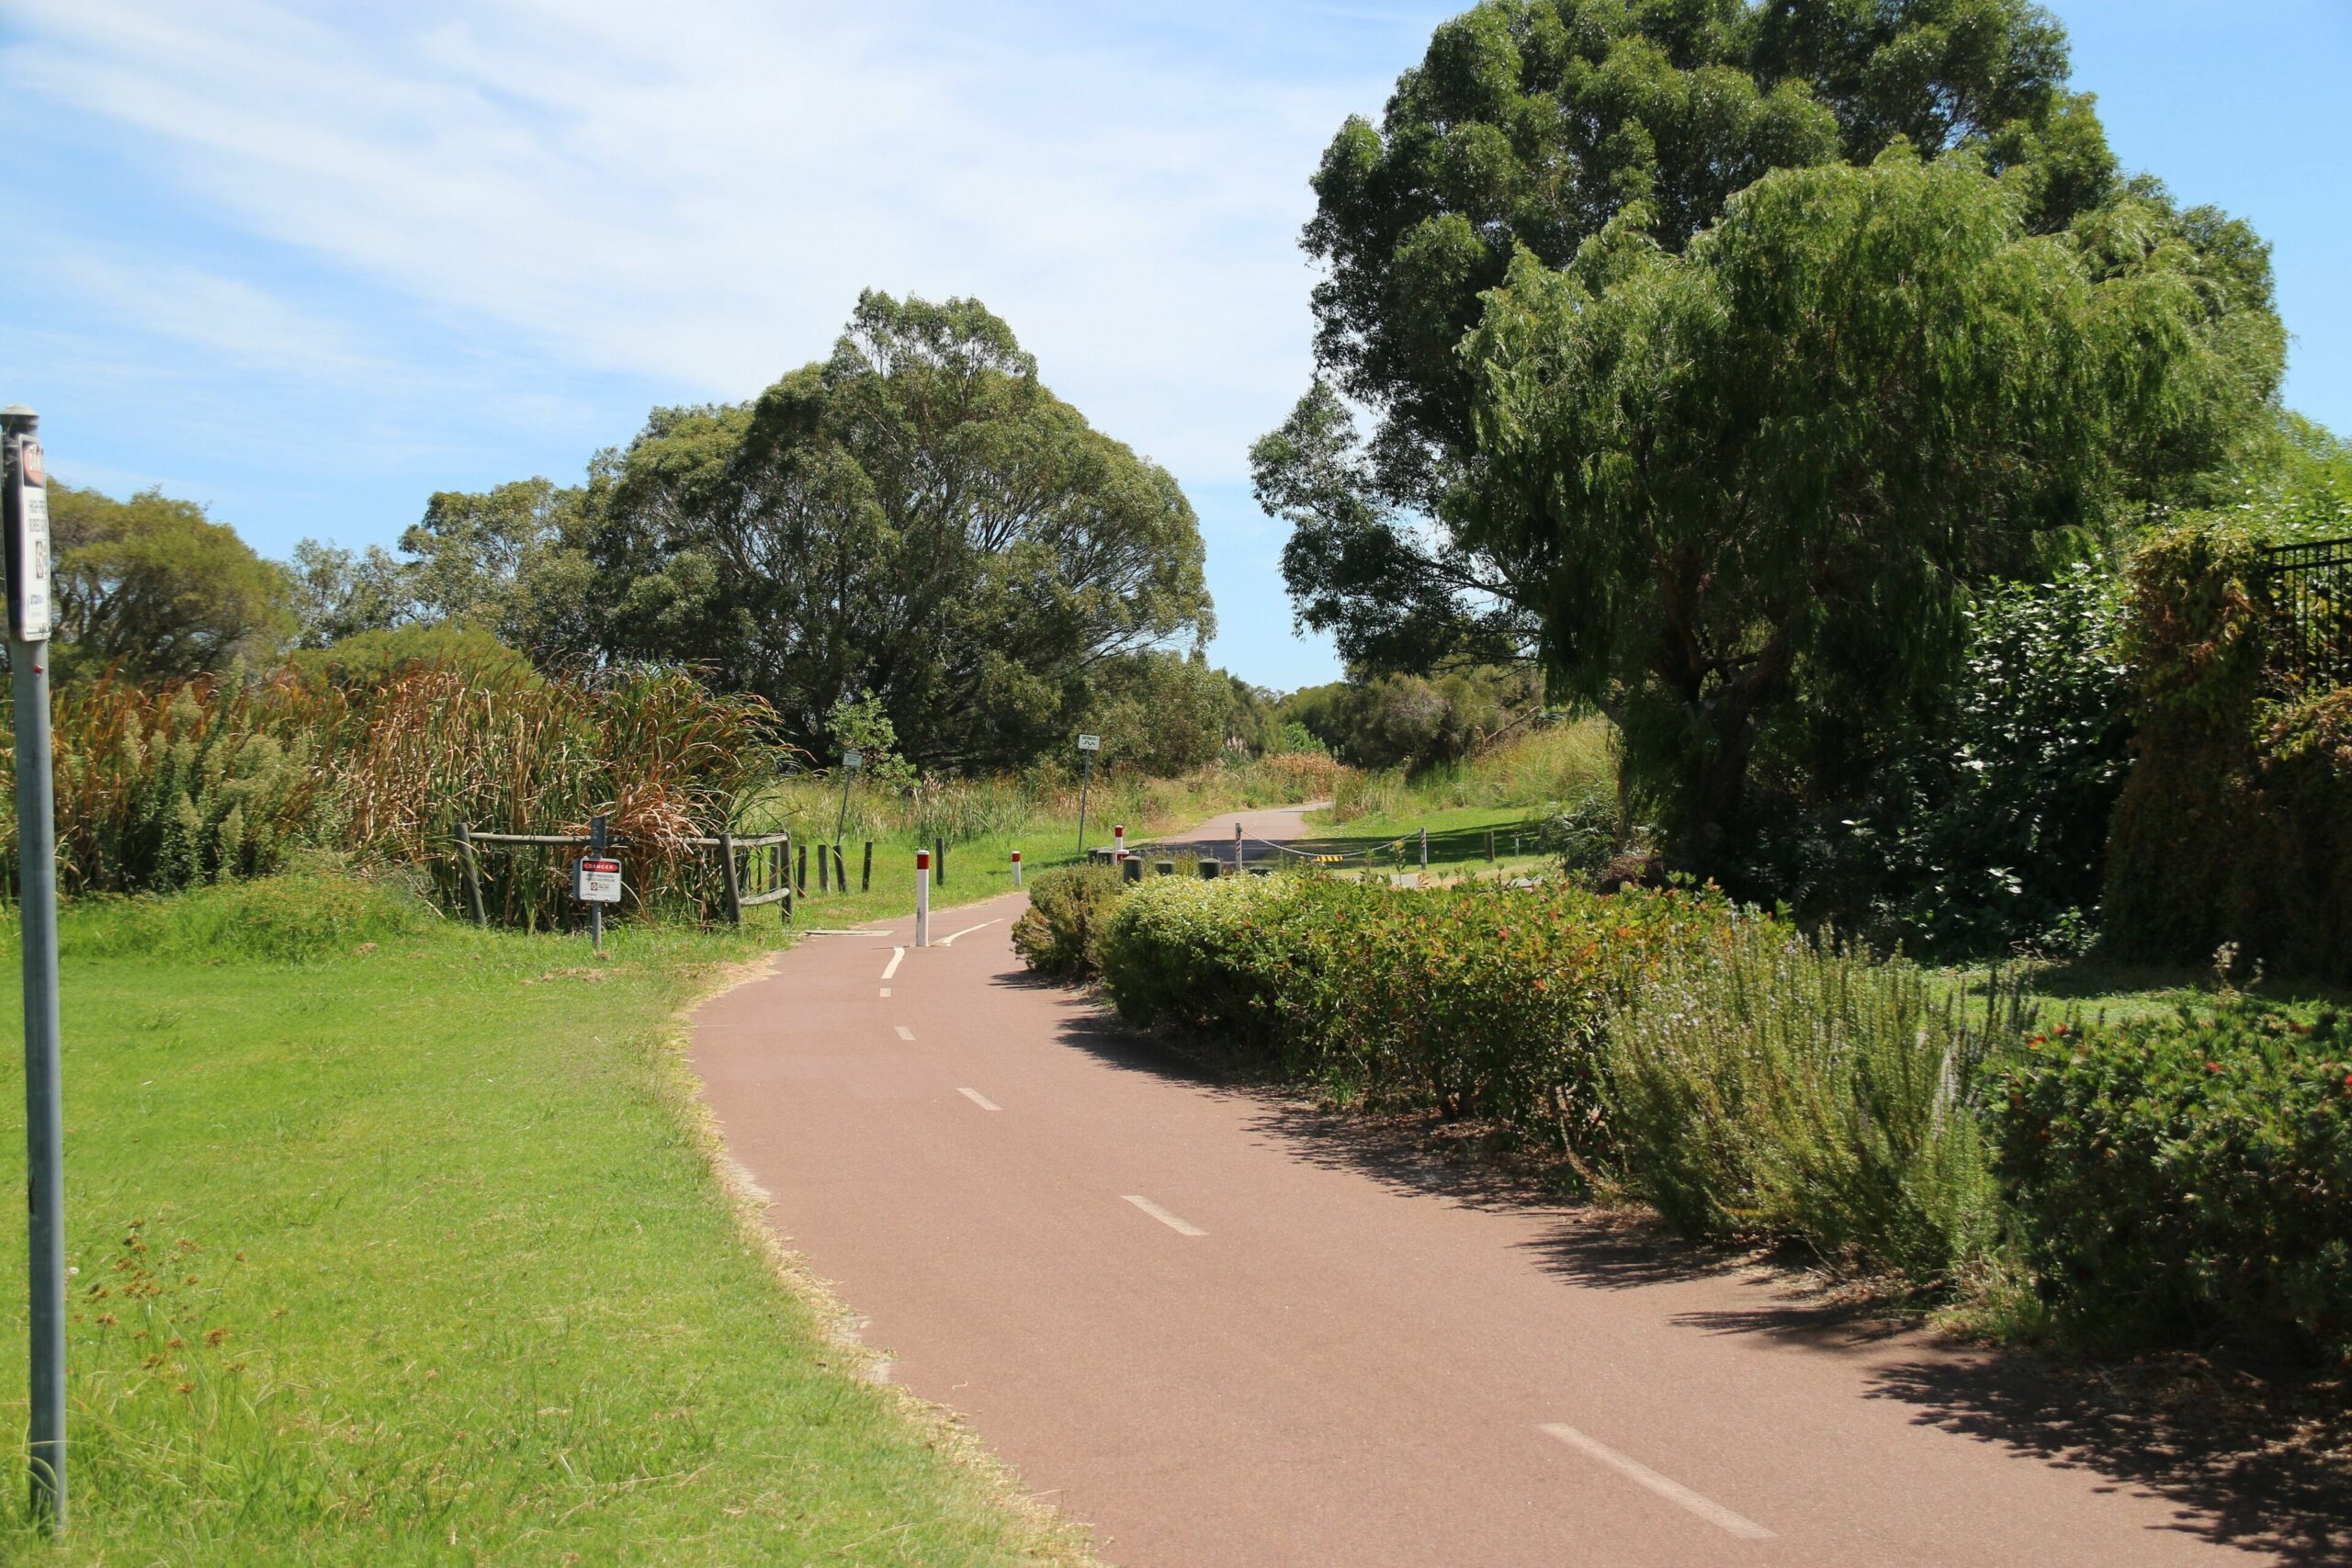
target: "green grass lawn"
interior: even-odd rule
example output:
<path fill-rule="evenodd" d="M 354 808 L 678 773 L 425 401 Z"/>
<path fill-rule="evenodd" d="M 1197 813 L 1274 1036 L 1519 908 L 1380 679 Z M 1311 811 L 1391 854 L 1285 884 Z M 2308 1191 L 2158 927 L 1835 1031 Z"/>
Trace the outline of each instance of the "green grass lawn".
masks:
<path fill-rule="evenodd" d="M 294 877 L 67 914 L 63 994 L 72 1410 L 70 1562 L 654 1562 L 1001 1563 L 1080 1560 L 961 1440 L 891 1390 L 864 1382 L 721 1187 L 680 1050 L 680 1010 L 777 940 L 770 925 L 739 935 L 641 926 L 616 931 L 600 963 L 582 939 L 481 932 L 340 878 Z M 0 1251 L 8 1331 L 0 1363 L 0 1421 L 24 1430 L 24 1240 L 19 1224 Z M 0 1140 L 11 1187 L 22 1184 L 21 1081 L 11 1052 Z M 21 1469 L 9 1467 L 6 1543 L 12 1558 L 50 1555 L 20 1525 Z M 12 942 L 3 1007 L 17 1008 Z"/>
<path fill-rule="evenodd" d="M 1317 849 L 1329 847 L 1333 852 L 1375 852 L 1368 863 L 1380 870 L 1416 870 L 1419 865 L 1419 833 L 1425 828 L 1429 832 L 1430 867 L 1433 877 L 1495 873 L 1511 875 L 1535 874 L 1557 869 L 1556 858 L 1540 852 L 1540 837 L 1547 814 L 1541 806 L 1512 805 L 1418 809 L 1411 807 L 1336 821 L 1329 809 L 1309 813 L 1306 820 Z M 1497 859 L 1490 864 L 1486 854 L 1491 833 Z"/>
<path fill-rule="evenodd" d="M 2219 993 L 2219 981 L 2211 967 L 2125 963 L 2094 954 L 2065 960 L 2028 959 L 2003 965 L 2002 974 L 2024 982 L 2052 1020 L 2074 1016 L 2088 1022 L 2122 1022 L 2132 1019 L 2172 1014 L 2184 1006 L 2212 1002 Z M 2233 984 L 2255 994 L 2302 1009 L 2352 1004 L 2352 990 L 2300 977 L 2269 977 L 2240 971 L 2233 975 Z M 1989 967 L 1977 963 L 1943 968 L 1936 972 L 1948 987 L 1967 987 L 1971 994 L 1981 997 Z"/>

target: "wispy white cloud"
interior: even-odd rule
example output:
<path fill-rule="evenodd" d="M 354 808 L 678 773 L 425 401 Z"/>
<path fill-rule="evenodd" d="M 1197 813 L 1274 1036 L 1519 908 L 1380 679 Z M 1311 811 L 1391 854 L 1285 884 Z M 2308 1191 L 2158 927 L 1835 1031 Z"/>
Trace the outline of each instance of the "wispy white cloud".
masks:
<path fill-rule="evenodd" d="M 1246 441 L 1278 416 L 1306 374 L 1306 270 L 1292 241 L 1308 208 L 1304 178 L 1343 111 L 1377 101 L 1378 74 L 1269 72 L 1183 50 L 1157 53 L 1102 12 L 900 5 L 842 14 L 744 0 L 679 0 L 652 19 L 641 6 L 508 2 L 385 15 L 246 0 L 193 8 L 140 0 L 84 0 L 74 7 L 17 11 L 20 40 L 0 56 L 6 86 L 131 130 L 180 186 L 254 235 L 318 258 L 445 315 L 454 333 L 487 322 L 520 351 L 584 369 L 644 376 L 690 397 L 741 398 L 823 348 L 861 287 L 978 295 L 1013 323 L 1055 383 L 1107 429 L 1201 479 L 1238 475 Z M 195 291 L 147 290 L 191 305 L 156 324 L 183 332 L 199 315 L 221 350 L 322 366 L 334 340 L 235 279 L 213 278 Z M 139 276 L 96 279 L 118 306 L 136 310 Z M 373 375 L 353 336 L 351 372 Z"/>

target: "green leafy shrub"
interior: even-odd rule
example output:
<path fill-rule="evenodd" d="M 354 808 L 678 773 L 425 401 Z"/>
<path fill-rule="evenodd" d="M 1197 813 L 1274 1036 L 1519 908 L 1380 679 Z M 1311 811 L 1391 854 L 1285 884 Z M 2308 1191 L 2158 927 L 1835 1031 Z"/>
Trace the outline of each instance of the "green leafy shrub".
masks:
<path fill-rule="evenodd" d="M 1667 948 L 1724 918 L 1719 898 L 1679 889 L 1604 897 L 1561 886 L 1514 888 L 1471 885 L 1421 891 L 1304 874 L 1199 884 L 1159 882 L 1136 890 L 1115 911 L 1100 950 L 1107 990 L 1124 1016 L 1139 1024 L 1215 1032 L 1288 1076 L 1311 1079 L 1363 1103 L 1485 1120 L 1583 1152 L 1606 1143 L 1593 1077 L 1605 1011 Z"/>
<path fill-rule="evenodd" d="M 2352 1358 L 2352 1031 L 2333 1012 L 2306 1024 L 2277 1007 L 2239 997 L 2205 1010 L 2036 1036 L 2000 1071 L 1992 1099 L 2001 1175 L 2008 1184 L 2041 1277 L 2063 1324 L 2087 1339 L 2112 1346 L 2226 1337 L 2264 1348 Z"/>
<path fill-rule="evenodd" d="M 1106 991 L 1123 1017 L 1140 1026 L 1217 1033 L 1228 1043 L 1280 1059 L 1284 1039 L 1276 1006 L 1284 972 L 1298 957 L 1294 942 L 1306 928 L 1295 917 L 1302 901 L 1329 893 L 1329 886 L 1295 874 L 1215 879 L 1149 878 L 1119 901 L 1102 929 L 1097 952 Z"/>
<path fill-rule="evenodd" d="M 1991 1254 L 2000 1237 L 2000 1207 L 1974 1109 L 1978 1073 L 1990 1040 L 2017 1027 L 2017 998 L 1996 994 L 1981 1026 L 1964 1023 L 1954 1000 L 1936 1000 L 1922 972 L 1750 915 L 1673 948 L 1608 1028 L 1607 1089 L 1624 1179 L 1678 1230 L 1692 1236 L 1796 1236 L 1826 1258 L 1898 1270 L 1921 1285 L 1935 1285 Z"/>
<path fill-rule="evenodd" d="M 2078 946 L 2098 904 L 2110 818 L 2123 779 L 2130 728 L 2126 671 L 2116 648 L 2120 597 L 2114 579 L 2085 564 L 2042 584 L 1996 583 L 1981 590 L 1967 611 L 1968 644 L 1948 716 L 1939 722 L 1923 770 L 1906 773 L 1883 826 L 1864 848 L 1887 861 L 1891 879 L 1873 922 L 1914 950 L 1984 953 L 2023 943 L 2048 950 Z"/>
<path fill-rule="evenodd" d="M 1613 801 L 1600 795 L 1572 804 L 1544 822 L 1540 840 L 1545 852 L 1559 858 L 1562 870 L 1571 876 L 1589 877 L 1608 866 L 1623 846 L 1620 830 L 1620 814 Z"/>
<path fill-rule="evenodd" d="M 1029 886 L 1029 907 L 1014 923 L 1011 934 L 1013 946 L 1032 972 L 1061 979 L 1083 979 L 1100 972 L 1096 949 L 1103 928 L 1125 887 L 1116 866 L 1089 864 L 1042 873 Z"/>
<path fill-rule="evenodd" d="M 61 951 L 67 955 L 304 963 L 349 954 L 364 945 L 413 938 L 444 919 L 415 890 L 388 879 L 354 877 L 334 867 L 299 868 L 264 880 L 225 882 L 177 894 L 95 899 L 70 907 L 61 930 Z"/>

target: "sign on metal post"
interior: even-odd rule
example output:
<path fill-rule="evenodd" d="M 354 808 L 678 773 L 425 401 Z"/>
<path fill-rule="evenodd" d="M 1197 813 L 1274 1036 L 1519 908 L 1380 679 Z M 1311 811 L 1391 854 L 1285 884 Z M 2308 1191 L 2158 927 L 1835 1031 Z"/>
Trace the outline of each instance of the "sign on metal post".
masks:
<path fill-rule="evenodd" d="M 846 811 L 854 777 L 862 768 L 864 758 L 861 750 L 850 749 L 843 754 L 843 787 L 842 800 L 833 843 L 837 854 L 845 830 Z"/>
<path fill-rule="evenodd" d="M 622 890 L 621 868 L 617 860 L 607 856 L 607 816 L 600 813 L 591 817 L 588 854 L 575 863 L 574 896 L 589 907 L 591 919 L 592 951 L 601 953 L 604 908 L 606 903 L 618 904 Z"/>
<path fill-rule="evenodd" d="M 593 904 L 618 904 L 622 896 L 622 869 L 619 860 L 609 858 L 582 857 L 575 865 L 575 897 L 582 901 Z"/>
<path fill-rule="evenodd" d="M 1078 851 L 1081 857 L 1086 853 L 1085 829 L 1088 792 L 1091 782 L 1091 770 L 1094 755 L 1101 749 L 1101 737 L 1093 734 L 1080 734 L 1078 738 L 1078 747 L 1081 754 L 1083 766 L 1080 807 L 1079 818 Z"/>
<path fill-rule="evenodd" d="M 66 1518 L 65 1315 L 53 783 L 46 642 L 51 635 L 51 570 L 45 465 L 37 435 L 38 417 L 30 408 L 16 404 L 0 411 L 0 529 L 5 535 L 15 735 L 28 1156 L 29 1376 L 28 1457 L 32 1509 L 51 1534 L 62 1534 Z"/>
<path fill-rule="evenodd" d="M 930 945 L 930 888 L 932 871 L 932 852 L 917 851 L 916 857 L 915 908 L 915 946 L 921 950 Z"/>

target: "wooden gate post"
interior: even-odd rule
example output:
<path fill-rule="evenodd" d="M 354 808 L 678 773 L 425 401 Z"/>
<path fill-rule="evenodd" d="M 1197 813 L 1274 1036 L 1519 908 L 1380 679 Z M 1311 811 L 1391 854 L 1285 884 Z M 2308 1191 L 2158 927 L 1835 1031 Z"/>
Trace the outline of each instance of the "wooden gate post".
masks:
<path fill-rule="evenodd" d="M 472 911 L 478 925 L 487 926 L 486 914 L 476 852 L 472 841 L 469 824 L 461 822 L 456 828 L 456 837 L 460 848 Z"/>
<path fill-rule="evenodd" d="M 742 923 L 741 889 L 738 878 L 733 835 L 725 828 L 721 828 L 717 836 L 722 863 L 725 899 L 730 922 L 738 927 Z"/>

